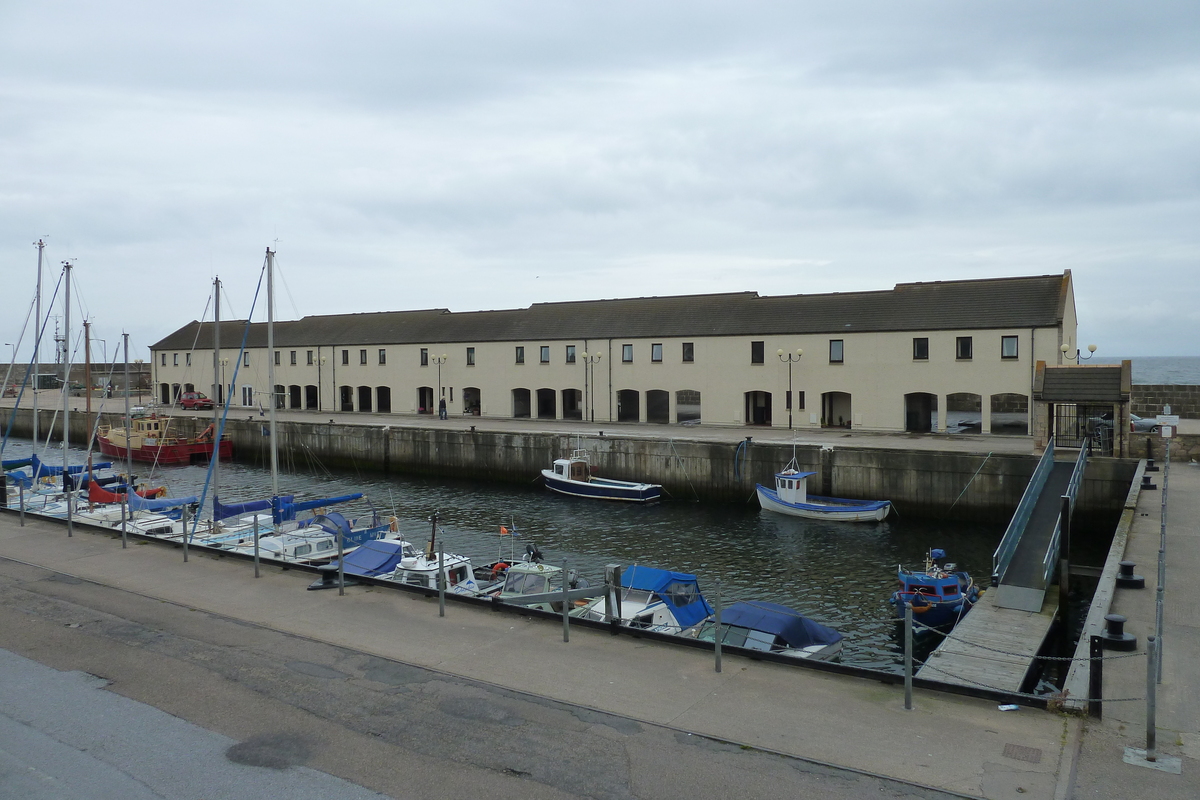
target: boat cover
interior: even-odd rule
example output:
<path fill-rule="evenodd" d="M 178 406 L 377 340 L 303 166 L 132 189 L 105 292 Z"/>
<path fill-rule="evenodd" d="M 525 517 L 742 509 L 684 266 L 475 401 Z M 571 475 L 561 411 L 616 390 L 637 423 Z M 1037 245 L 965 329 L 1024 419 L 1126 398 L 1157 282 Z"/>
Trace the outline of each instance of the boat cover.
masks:
<path fill-rule="evenodd" d="M 722 611 L 721 623 L 770 633 L 779 636 L 790 646 L 797 649 L 815 645 L 826 645 L 836 643 L 844 638 L 841 633 L 816 622 L 783 605 L 759 601 L 738 601 Z"/>
<path fill-rule="evenodd" d="M 130 509 L 157 512 L 188 505 L 194 505 L 199 503 L 199 498 L 195 496 L 172 498 L 144 499 L 136 492 L 128 498 Z"/>
<path fill-rule="evenodd" d="M 347 555 L 343 560 L 345 574 L 371 577 L 392 574 L 404 556 L 404 542 L 393 540 L 374 540 L 366 543 Z"/>
<path fill-rule="evenodd" d="M 711 607 L 699 591 L 698 582 L 695 575 L 680 573 L 644 566 L 634 565 L 624 572 L 621 581 L 623 587 L 652 592 L 659 596 L 672 611 L 682 628 L 688 628 L 699 623 L 714 613 Z"/>
<path fill-rule="evenodd" d="M 147 506 L 142 504 L 165 502 L 161 500 L 146 499 L 147 497 L 154 498 L 165 490 L 161 487 L 136 491 L 129 498 L 130 507 L 135 510 L 159 510 L 198 501 L 196 497 L 188 498 L 183 498 L 177 501 L 167 501 L 167 505 Z M 99 504 L 118 503 L 120 499 L 126 492 L 113 492 L 103 488 L 98 482 L 88 482 L 88 499 L 90 503 Z"/>
<path fill-rule="evenodd" d="M 231 504 L 223 504 L 214 496 L 214 517 L 217 521 L 244 514 L 273 509 L 273 499 L 267 499 Z M 295 496 L 280 496 L 279 501 L 289 503 L 293 500 Z"/>
<path fill-rule="evenodd" d="M 307 501 L 297 503 L 292 501 L 294 497 L 279 497 L 272 511 L 274 523 L 278 524 L 284 521 L 291 521 L 295 519 L 297 512 L 315 509 L 330 505 L 361 499 L 364 495 L 360 493 Z"/>
<path fill-rule="evenodd" d="M 123 480 L 123 476 L 117 475 L 102 477 L 83 475 L 77 479 L 69 475 L 64 478 L 67 489 L 88 489 L 90 485 L 93 481 L 101 486 L 107 486 L 119 483 Z"/>
<path fill-rule="evenodd" d="M 34 453 L 31 457 L 31 464 L 33 467 L 33 474 L 36 476 L 57 476 L 63 474 L 64 468 L 61 466 L 55 466 L 49 465 L 44 462 Z M 71 474 L 76 474 L 87 471 L 90 468 L 86 465 L 74 465 L 66 467 L 66 471 Z M 100 462 L 92 465 L 91 469 L 106 469 L 112 467 L 112 462 Z"/>
<path fill-rule="evenodd" d="M 0 466 L 5 471 L 18 468 L 32 464 L 32 458 L 25 458 L 21 459 L 5 460 L 0 462 Z"/>

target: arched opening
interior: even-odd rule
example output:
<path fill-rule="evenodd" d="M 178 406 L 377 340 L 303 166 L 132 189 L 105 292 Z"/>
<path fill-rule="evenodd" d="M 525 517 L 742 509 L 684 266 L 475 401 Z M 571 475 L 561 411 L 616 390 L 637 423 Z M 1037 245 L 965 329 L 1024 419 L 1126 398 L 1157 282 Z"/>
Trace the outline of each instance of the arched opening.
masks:
<path fill-rule="evenodd" d="M 522 388 L 512 389 L 513 418 L 530 418 L 531 414 L 531 395 L 530 390 Z"/>
<path fill-rule="evenodd" d="M 481 415 L 481 395 L 478 387 L 465 387 L 462 391 L 463 413 L 467 415 L 472 415 L 477 416 Z"/>
<path fill-rule="evenodd" d="M 184 392 L 194 392 L 195 388 L 193 384 L 189 383 L 185 383 L 183 388 Z"/>
<path fill-rule="evenodd" d="M 640 394 L 637 390 L 627 389 L 617 391 L 617 422 L 640 422 Z"/>
<path fill-rule="evenodd" d="M 851 394 L 844 392 L 827 392 L 822 394 L 822 416 L 821 423 L 823 427 L 835 427 L 850 428 L 852 423 L 852 409 Z"/>
<path fill-rule="evenodd" d="M 354 411 L 353 398 L 353 387 L 345 385 L 339 387 L 340 401 L 339 407 L 341 411 Z"/>
<path fill-rule="evenodd" d="M 317 385 L 305 385 L 305 409 L 310 410 L 319 410 L 319 394 Z"/>
<path fill-rule="evenodd" d="M 418 414 L 431 414 L 435 413 L 434 391 L 432 387 L 424 386 L 418 388 Z"/>
<path fill-rule="evenodd" d="M 1028 435 L 1028 397 L 1022 394 L 1012 393 L 1001 393 L 990 396 L 990 429 L 993 434 L 1008 435 Z"/>
<path fill-rule="evenodd" d="M 285 404 L 287 395 L 286 392 L 286 387 L 282 385 L 275 385 L 272 399 L 273 399 L 276 409 L 279 410 L 286 408 Z"/>
<path fill-rule="evenodd" d="M 561 391 L 562 415 L 564 419 L 582 420 L 582 391 L 578 389 L 564 389 Z"/>
<path fill-rule="evenodd" d="M 676 419 L 677 423 L 700 422 L 701 418 L 701 393 L 696 390 L 678 390 L 676 394 Z"/>
<path fill-rule="evenodd" d="M 181 395 L 182 389 L 181 385 L 176 383 L 171 385 L 171 403 L 178 403 Z"/>
<path fill-rule="evenodd" d="M 938 402 L 937 395 L 923 392 L 917 392 L 904 395 L 905 430 L 909 432 L 931 432 L 937 425 Z"/>
<path fill-rule="evenodd" d="M 376 410 L 380 413 L 391 413 L 391 394 L 390 387 L 386 386 L 376 387 Z"/>
<path fill-rule="evenodd" d="M 555 419 L 557 415 L 556 412 L 556 402 L 555 398 L 556 392 L 552 389 L 542 388 L 537 390 L 537 417 L 540 419 Z"/>
<path fill-rule="evenodd" d="M 648 390 L 646 394 L 646 421 L 650 423 L 669 424 L 670 420 L 670 394 L 665 390 Z"/>
<path fill-rule="evenodd" d="M 163 405 L 169 405 L 171 401 L 170 396 L 170 386 L 166 383 L 162 383 L 160 386 L 160 403 Z"/>
<path fill-rule="evenodd" d="M 288 409 L 298 409 L 302 408 L 301 389 L 303 388 L 299 385 L 289 385 L 288 390 Z"/>
<path fill-rule="evenodd" d="M 371 412 L 373 407 L 372 397 L 373 393 L 372 387 L 368 386 L 357 386 L 358 404 L 358 411 L 363 412 Z"/>
<path fill-rule="evenodd" d="M 946 433 L 977 433 L 981 431 L 982 422 L 981 403 L 982 399 L 980 395 L 971 393 L 953 393 L 946 396 Z"/>
<path fill-rule="evenodd" d="M 762 391 L 749 391 L 744 394 L 745 414 L 745 421 L 747 425 L 761 425 L 768 426 L 772 424 L 772 397 L 770 392 Z"/>

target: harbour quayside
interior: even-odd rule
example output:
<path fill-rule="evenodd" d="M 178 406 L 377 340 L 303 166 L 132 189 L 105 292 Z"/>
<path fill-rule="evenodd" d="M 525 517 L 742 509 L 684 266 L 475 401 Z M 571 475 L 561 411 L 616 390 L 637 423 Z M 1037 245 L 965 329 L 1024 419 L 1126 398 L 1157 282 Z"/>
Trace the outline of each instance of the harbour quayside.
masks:
<path fill-rule="evenodd" d="M 541 470 L 545 485 L 550 490 L 570 496 L 641 503 L 656 502 L 661 498 L 662 485 L 601 478 L 592 475 L 587 450 L 575 449 L 569 458 L 554 460 L 553 469 Z"/>
<path fill-rule="evenodd" d="M 756 483 L 756 490 L 760 506 L 765 510 L 787 515 L 819 520 L 855 522 L 883 521 L 891 511 L 891 501 L 864 501 L 808 495 L 806 481 L 814 472 L 799 472 L 794 455 L 786 468 L 775 475 L 775 490 Z"/>

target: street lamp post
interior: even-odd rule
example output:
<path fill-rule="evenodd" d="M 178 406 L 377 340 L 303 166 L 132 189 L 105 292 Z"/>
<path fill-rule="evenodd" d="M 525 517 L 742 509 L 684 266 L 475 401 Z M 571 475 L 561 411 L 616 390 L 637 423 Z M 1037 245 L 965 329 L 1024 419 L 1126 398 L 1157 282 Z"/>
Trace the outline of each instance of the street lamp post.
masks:
<path fill-rule="evenodd" d="M 594 422 L 594 396 L 595 392 L 594 379 L 594 366 L 602 357 L 601 353 L 590 354 L 585 351 L 581 355 L 585 368 L 585 390 L 588 390 L 588 398 L 584 401 L 588 403 L 589 413 L 589 422 Z M 589 370 L 591 374 L 589 383 Z"/>
<path fill-rule="evenodd" d="M 439 356 L 432 356 L 430 360 L 438 366 L 438 385 L 439 407 L 439 416 L 444 403 L 444 397 L 445 393 L 442 384 L 442 365 L 446 363 L 448 357 L 445 353 Z"/>
<path fill-rule="evenodd" d="M 793 428 L 792 410 L 793 408 L 793 387 L 792 376 L 793 364 L 798 363 L 803 355 L 803 349 L 798 349 L 794 353 L 786 353 L 783 349 L 778 349 L 777 354 L 782 363 L 788 363 L 788 373 L 789 379 L 787 401 L 787 405 L 789 421 L 789 431 Z"/>
<path fill-rule="evenodd" d="M 1089 360 L 1097 349 L 1097 345 L 1093 344 L 1089 344 L 1087 348 L 1090 354 L 1083 357 L 1077 347 L 1072 355 L 1071 353 L 1071 346 L 1064 343 L 1060 348 L 1064 358 L 1067 360 L 1072 360 L 1077 362 L 1081 360 Z"/>

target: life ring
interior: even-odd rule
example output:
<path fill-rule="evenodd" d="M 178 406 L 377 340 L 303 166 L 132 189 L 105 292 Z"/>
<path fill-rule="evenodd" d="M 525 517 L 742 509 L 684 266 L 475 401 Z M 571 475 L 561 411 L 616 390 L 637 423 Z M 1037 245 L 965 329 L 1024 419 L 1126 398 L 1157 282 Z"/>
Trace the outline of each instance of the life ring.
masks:
<path fill-rule="evenodd" d="M 914 592 L 912 597 L 909 602 L 912 608 L 914 614 L 922 614 L 930 610 L 931 606 L 927 598 L 921 592 Z"/>
<path fill-rule="evenodd" d="M 501 561 L 496 563 L 493 567 L 491 573 L 491 578 L 495 579 L 508 570 L 508 565 L 504 562 Z"/>

